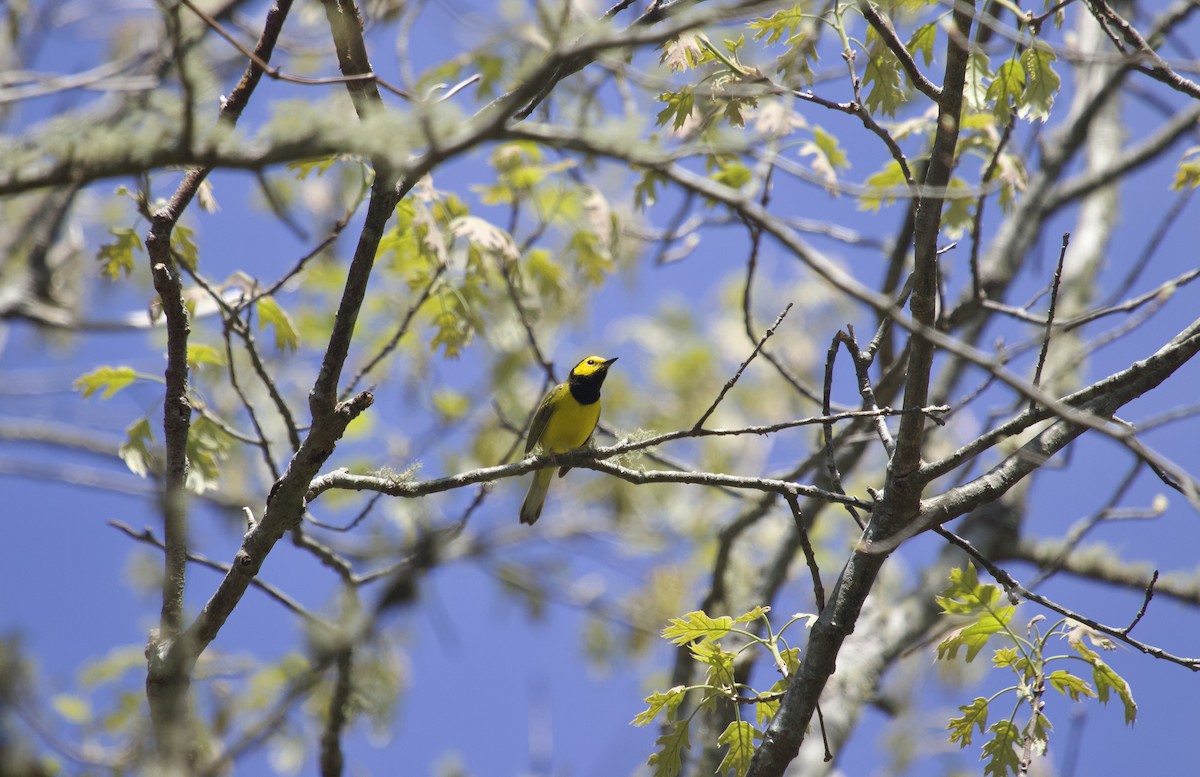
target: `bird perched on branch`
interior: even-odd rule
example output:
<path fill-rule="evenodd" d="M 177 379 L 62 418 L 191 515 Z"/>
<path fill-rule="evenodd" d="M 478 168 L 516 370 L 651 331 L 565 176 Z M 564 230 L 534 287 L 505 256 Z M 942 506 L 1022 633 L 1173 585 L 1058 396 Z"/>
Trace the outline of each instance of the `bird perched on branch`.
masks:
<path fill-rule="evenodd" d="M 593 355 L 583 359 L 572 369 L 566 382 L 555 386 L 547 392 L 537 409 L 529 430 L 525 451 L 527 456 L 536 447 L 551 455 L 571 451 L 583 446 L 592 435 L 600 414 L 600 391 L 609 369 L 617 357 L 609 359 Z M 553 468 L 545 468 L 533 472 L 532 480 L 520 512 L 520 523 L 533 525 L 540 516 L 552 478 Z M 564 476 L 569 467 L 560 467 L 559 476 Z"/>

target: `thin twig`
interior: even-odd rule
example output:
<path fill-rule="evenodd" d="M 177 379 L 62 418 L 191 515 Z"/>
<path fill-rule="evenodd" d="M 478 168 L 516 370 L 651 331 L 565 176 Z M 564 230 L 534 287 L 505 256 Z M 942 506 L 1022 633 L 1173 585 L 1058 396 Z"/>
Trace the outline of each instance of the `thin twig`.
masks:
<path fill-rule="evenodd" d="M 823 446 L 827 473 L 832 491 L 845 494 L 838 468 L 833 445 L 833 425 L 831 421 L 824 421 L 822 425 Z M 831 399 L 834 366 L 839 346 L 845 339 L 845 333 L 839 330 L 832 339 L 826 358 L 822 408 L 824 416 L 828 418 Z M 853 506 L 847 506 L 847 510 L 861 531 L 865 528 L 865 524 Z"/>
<path fill-rule="evenodd" d="M 1045 331 L 1040 352 L 1032 382 L 1033 386 L 1039 387 L 1053 330 L 1053 325 L 1067 247 L 1069 243 L 1070 233 L 1063 233 L 1061 249 L 1051 288 L 1050 301 L 1045 323 Z M 1030 409 L 1035 409 L 1036 401 L 1030 400 Z"/>
<path fill-rule="evenodd" d="M 704 424 L 716 409 L 727 393 L 737 382 L 750 362 L 757 356 L 766 342 L 774 333 L 794 304 L 788 303 L 771 327 L 769 327 L 747 359 L 743 361 L 734 375 L 726 382 L 713 402 L 696 423 L 693 427 L 693 431 L 700 431 Z"/>
<path fill-rule="evenodd" d="M 814 598 L 818 614 L 826 607 L 825 593 L 815 553 L 810 541 L 797 496 L 790 494 L 785 494 L 785 498 L 791 511 L 805 558 L 812 577 Z"/>
<path fill-rule="evenodd" d="M 310 623 L 318 623 L 322 620 L 310 612 L 297 601 L 281 590 L 257 577 L 250 584 L 290 611 Z M 135 540 L 152 545 L 160 550 L 164 549 L 164 543 L 157 538 L 149 528 L 139 532 L 122 521 L 111 519 L 106 523 Z M 189 551 L 186 556 L 188 561 L 224 574 L 229 571 L 229 565 L 210 559 L 204 555 Z"/>
<path fill-rule="evenodd" d="M 354 393 L 362 379 L 373 370 L 396 349 L 401 339 L 407 334 L 416 315 L 422 306 L 428 301 L 446 269 L 446 264 L 439 263 L 422 292 L 418 297 L 409 307 L 392 336 L 366 364 L 357 372 L 344 389 L 340 393 L 339 398 L 343 400 Z"/>
<path fill-rule="evenodd" d="M 1136 627 L 1145 614 L 1152 598 L 1153 598 L 1155 585 L 1159 577 L 1159 570 L 1155 569 L 1150 581 L 1146 587 L 1142 604 L 1135 616 L 1129 625 L 1123 629 L 1119 630 L 1122 634 L 1127 635 Z"/>

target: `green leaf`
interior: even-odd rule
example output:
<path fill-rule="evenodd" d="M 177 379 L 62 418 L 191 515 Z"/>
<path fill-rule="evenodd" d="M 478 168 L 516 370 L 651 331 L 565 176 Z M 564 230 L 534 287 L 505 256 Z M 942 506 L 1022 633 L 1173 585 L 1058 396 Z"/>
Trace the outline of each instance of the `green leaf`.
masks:
<path fill-rule="evenodd" d="M 934 45 L 936 40 L 937 22 L 932 22 L 919 27 L 915 30 L 906 47 L 914 58 L 920 53 L 926 66 L 932 63 L 934 55 Z"/>
<path fill-rule="evenodd" d="M 720 165 L 717 172 L 712 176 L 713 180 L 733 189 L 739 189 L 751 181 L 753 176 L 750 169 L 738 161 L 734 160 L 725 160 Z"/>
<path fill-rule="evenodd" d="M 951 660 L 956 659 L 958 648 L 966 647 L 966 661 L 971 662 L 986 645 L 991 635 L 1003 630 L 1011 618 L 1015 608 L 1010 605 L 998 609 L 994 612 L 982 613 L 975 622 L 965 627 L 956 630 L 940 642 L 937 649 L 937 659 L 942 660 Z"/>
<path fill-rule="evenodd" d="M 987 106 L 989 86 L 992 78 L 988 55 L 984 51 L 973 50 L 970 54 L 968 59 L 964 89 L 964 102 L 967 109 L 972 112 L 983 112 Z"/>
<path fill-rule="evenodd" d="M 749 623 L 764 617 L 770 611 L 770 607 L 759 605 L 735 618 L 733 623 Z"/>
<path fill-rule="evenodd" d="M 733 619 L 727 616 L 712 618 L 702 611 L 693 611 L 681 617 L 673 618 L 669 621 L 670 625 L 663 629 L 662 638 L 670 640 L 673 644 L 682 645 L 697 640 L 707 642 L 722 638 L 728 634 L 734 623 Z"/>
<path fill-rule="evenodd" d="M 223 366 L 225 362 L 224 352 L 210 345 L 199 343 L 189 342 L 187 348 L 187 362 L 190 369 L 197 370 L 203 365 Z"/>
<path fill-rule="evenodd" d="M 306 179 L 308 175 L 314 172 L 320 177 L 338 161 L 340 157 L 338 154 L 330 157 L 292 162 L 287 164 L 287 169 L 295 171 L 297 179 L 302 180 Z"/>
<path fill-rule="evenodd" d="M 761 699 L 755 703 L 756 721 L 760 726 L 766 725 L 772 719 L 779 709 L 781 702 L 781 698 Z M 782 678 L 774 683 L 771 688 L 767 691 L 767 695 L 774 695 L 786 692 L 788 685 L 788 680 Z"/>
<path fill-rule="evenodd" d="M 128 386 L 140 377 L 131 367 L 111 367 L 105 366 L 96 369 L 77 378 L 73 384 L 73 388 L 81 393 L 84 398 L 89 398 L 99 390 L 101 393 L 101 399 L 109 399 L 118 392 Z"/>
<path fill-rule="evenodd" d="M 186 486 L 195 493 L 202 493 L 219 485 L 220 473 L 220 463 L 226 459 L 233 442 L 222 429 L 209 419 L 201 417 L 192 421 L 187 441 L 186 450 L 189 465 Z"/>
<path fill-rule="evenodd" d="M 1067 638 L 1072 647 L 1093 667 L 1093 679 L 1098 700 L 1106 705 L 1110 698 L 1111 692 L 1115 691 L 1123 703 L 1125 722 L 1130 725 L 1136 720 L 1137 705 L 1132 696 L 1131 690 L 1127 682 L 1101 659 L 1099 655 L 1084 644 L 1082 636 L 1088 635 L 1095 641 L 1100 640 L 1096 633 L 1086 626 L 1080 624 L 1068 632 Z M 1101 645 L 1110 645 L 1107 639 L 1103 639 Z"/>
<path fill-rule="evenodd" d="M 879 36 L 874 28 L 869 28 L 867 34 L 868 57 L 862 80 L 862 86 L 871 88 L 864 100 L 865 106 L 870 112 L 880 111 L 889 116 L 894 116 L 897 109 L 904 100 L 905 92 L 901 65 L 895 55 Z"/>
<path fill-rule="evenodd" d="M 735 777 L 742 777 L 748 772 L 754 752 L 754 740 L 761 737 L 761 733 L 754 728 L 750 723 L 743 721 L 732 721 L 717 739 L 718 745 L 727 745 L 728 749 L 725 756 L 717 768 L 716 773 L 723 776 L 728 775 L 732 771 Z"/>
<path fill-rule="evenodd" d="M 813 139 L 802 144 L 799 151 L 802 157 L 811 157 L 813 170 L 825 181 L 827 186 L 831 188 L 837 185 L 837 169 L 849 167 L 849 163 L 845 151 L 840 148 L 836 137 L 819 127 L 813 127 Z"/>
<path fill-rule="evenodd" d="M 1018 774 L 1020 767 L 1020 761 L 1016 748 L 1021 742 L 1020 730 L 1008 720 L 995 723 L 989 730 L 995 735 L 983 745 L 983 756 L 985 760 L 984 777 L 1005 777 L 1010 774 Z"/>
<path fill-rule="evenodd" d="M 136 232 L 131 228 L 110 228 L 109 232 L 117 238 L 114 242 L 102 245 L 96 258 L 101 264 L 101 273 L 110 280 L 116 280 L 123 276 L 127 277 L 131 274 L 135 267 L 133 256 L 134 250 L 143 250 L 143 245 Z"/>
<path fill-rule="evenodd" d="M 185 267 L 191 270 L 197 269 L 199 260 L 198 247 L 194 240 L 194 231 L 183 224 L 176 224 L 171 234 L 171 247 L 178 261 Z"/>
<path fill-rule="evenodd" d="M 466 394 L 447 388 L 443 388 L 432 391 L 431 400 L 435 411 L 442 420 L 448 422 L 460 419 L 470 410 L 471 400 Z"/>
<path fill-rule="evenodd" d="M 447 286 L 438 293 L 435 298 L 438 312 L 434 314 L 432 322 L 435 331 L 430 343 L 431 350 L 436 350 L 440 347 L 447 358 L 457 358 L 466 347 L 472 342 L 475 331 L 461 298 L 454 288 Z"/>
<path fill-rule="evenodd" d="M 798 670 L 800 662 L 800 648 L 790 648 L 779 653 L 783 659 L 787 669 L 788 678 Z"/>
<path fill-rule="evenodd" d="M 1182 190 L 1188 188 L 1194 189 L 1200 186 L 1200 146 L 1193 146 L 1185 151 L 1182 157 L 1174 179 L 1171 186 L 1172 190 Z"/>
<path fill-rule="evenodd" d="M 695 95 L 693 86 L 685 86 L 677 92 L 665 92 L 659 95 L 658 100 L 667 106 L 658 113 L 656 120 L 658 126 L 664 126 L 670 121 L 675 130 L 680 129 L 691 116 L 695 106 Z"/>
<path fill-rule="evenodd" d="M 947 727 L 950 732 L 950 742 L 959 744 L 961 749 L 971 744 L 974 728 L 977 726 L 981 735 L 985 730 L 988 714 L 988 700 L 982 697 L 977 697 L 971 704 L 958 707 L 964 715 L 950 720 Z"/>
<path fill-rule="evenodd" d="M 952 238 L 960 237 L 963 233 L 973 222 L 973 218 L 975 199 L 971 188 L 958 176 L 952 178 L 947 188 L 946 199 L 946 204 L 942 220 L 942 229 Z"/>
<path fill-rule="evenodd" d="M 1079 701 L 1081 697 L 1096 698 L 1096 693 L 1086 681 L 1064 670 L 1058 670 L 1051 673 L 1047 678 L 1053 688 L 1068 696 L 1074 701 Z"/>
<path fill-rule="evenodd" d="M 668 182 L 666 176 L 658 170 L 652 169 L 646 169 L 643 173 L 641 178 L 635 186 L 634 193 L 634 201 L 639 210 L 643 210 L 649 205 L 653 205 L 656 200 L 659 185 Z"/>
<path fill-rule="evenodd" d="M 690 645 L 690 651 L 696 660 L 709 666 L 705 681 L 707 685 L 717 689 L 731 689 L 735 684 L 733 664 L 736 655 L 731 652 L 723 650 L 716 644 L 711 642 L 700 642 Z"/>
<path fill-rule="evenodd" d="M 576 267 L 580 272 L 584 280 L 591 285 L 599 285 L 614 271 L 615 267 L 611 254 L 598 235 L 590 230 L 580 230 L 574 234 L 568 242 L 567 249 L 574 254 Z"/>
<path fill-rule="evenodd" d="M 689 718 L 672 724 L 657 738 L 656 743 L 658 750 L 650 756 L 647 762 L 653 769 L 652 774 L 656 777 L 675 777 L 681 772 L 682 753 L 690 747 L 688 736 Z"/>
<path fill-rule="evenodd" d="M 1003 594 L 995 585 L 979 583 L 976 571 L 971 563 L 964 569 L 952 569 L 950 575 L 950 585 L 935 599 L 945 614 L 976 617 L 973 622 L 952 632 L 938 645 L 937 656 L 939 660 L 956 658 L 958 649 L 963 647 L 967 649 L 966 661 L 971 662 L 987 643 L 991 635 L 1005 629 L 1015 610 L 1013 605 L 998 606 Z"/>
<path fill-rule="evenodd" d="M 1026 83 L 1026 72 L 1021 63 L 1015 58 L 1010 58 L 1001 64 L 986 92 L 986 99 L 993 102 L 993 111 L 998 120 L 1005 123 L 1009 120 L 1014 104 L 1018 104 Z"/>
<path fill-rule="evenodd" d="M 773 44 L 782 40 L 788 44 L 792 43 L 796 36 L 803 33 L 801 29 L 805 22 L 805 5 L 796 5 L 791 8 L 778 11 L 768 17 L 751 20 L 748 25 L 750 29 L 754 31 L 754 40 L 761 40 L 765 38 L 765 44 Z"/>
<path fill-rule="evenodd" d="M 888 161 L 880 171 L 868 177 L 866 181 L 867 191 L 858 196 L 858 209 L 873 212 L 878 212 L 882 206 L 891 204 L 895 201 L 897 193 L 901 191 L 907 191 L 907 183 L 902 169 L 897 161 L 893 159 Z"/>
<path fill-rule="evenodd" d="M 974 615 L 982 611 L 994 609 L 1002 595 L 999 587 L 989 584 L 979 584 L 977 572 L 973 564 L 968 563 L 965 568 L 953 568 L 949 575 L 950 585 L 939 595 L 934 597 L 944 614 L 961 615 Z"/>
<path fill-rule="evenodd" d="M 1020 58 L 1027 77 L 1025 88 L 1022 93 L 1018 114 L 1022 119 L 1045 121 L 1049 118 L 1051 109 L 1061 84 L 1061 79 L 1051 66 L 1056 59 L 1053 52 L 1030 46 Z"/>
<path fill-rule="evenodd" d="M 148 417 L 143 417 L 128 427 L 126 431 L 127 440 L 119 449 L 118 454 L 132 473 L 145 478 L 155 467 L 155 458 L 151 448 L 154 441 L 150 423 Z"/>
<path fill-rule="evenodd" d="M 77 696 L 65 694 L 58 694 L 52 700 L 52 706 L 58 714 L 71 723 L 82 725 L 90 721 L 92 717 L 91 707 L 87 700 Z"/>
<path fill-rule="evenodd" d="M 1136 721 L 1137 705 L 1132 696 L 1131 690 L 1127 682 L 1107 664 L 1097 658 L 1093 662 L 1093 678 L 1096 688 L 1098 699 L 1101 703 L 1107 703 L 1110 695 L 1109 690 L 1115 691 L 1123 703 L 1125 724 L 1131 724 Z"/>
<path fill-rule="evenodd" d="M 652 722 L 662 710 L 666 710 L 668 719 L 672 718 L 674 712 L 682 702 L 686 694 L 687 688 L 681 685 L 672 688 L 665 692 L 655 692 L 645 698 L 645 702 L 649 705 L 647 709 L 637 715 L 632 721 L 632 725 L 644 726 Z"/>
<path fill-rule="evenodd" d="M 277 349 L 281 351 L 295 351 L 298 346 L 299 338 L 298 333 L 290 317 L 271 295 L 267 295 L 257 299 L 256 308 L 260 317 L 259 330 L 269 326 L 273 327 L 275 334 L 275 344 Z"/>
<path fill-rule="evenodd" d="M 144 646 L 135 646 L 115 647 L 102 657 L 89 661 L 80 674 L 80 682 L 87 687 L 93 687 L 118 680 L 130 671 L 139 669 L 144 673 L 146 664 Z"/>

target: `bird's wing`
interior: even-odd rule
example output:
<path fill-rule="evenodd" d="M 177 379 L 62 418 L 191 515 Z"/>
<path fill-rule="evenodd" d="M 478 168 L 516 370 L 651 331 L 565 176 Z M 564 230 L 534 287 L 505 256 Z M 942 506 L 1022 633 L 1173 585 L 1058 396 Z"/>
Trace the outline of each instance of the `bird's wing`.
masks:
<path fill-rule="evenodd" d="M 543 398 L 535 413 L 529 429 L 525 450 L 526 455 L 530 453 L 540 440 L 555 409 L 555 403 L 563 391 L 567 390 L 565 384 L 559 384 L 549 390 Z"/>

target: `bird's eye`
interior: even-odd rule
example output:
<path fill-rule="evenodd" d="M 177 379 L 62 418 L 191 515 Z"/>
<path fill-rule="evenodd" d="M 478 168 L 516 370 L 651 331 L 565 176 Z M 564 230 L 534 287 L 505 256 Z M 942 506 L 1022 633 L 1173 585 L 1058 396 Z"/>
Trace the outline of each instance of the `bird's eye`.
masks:
<path fill-rule="evenodd" d="M 591 359 L 586 360 L 586 365 L 593 365 L 595 364 L 595 360 Z"/>

